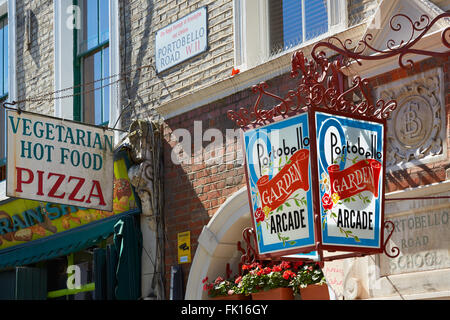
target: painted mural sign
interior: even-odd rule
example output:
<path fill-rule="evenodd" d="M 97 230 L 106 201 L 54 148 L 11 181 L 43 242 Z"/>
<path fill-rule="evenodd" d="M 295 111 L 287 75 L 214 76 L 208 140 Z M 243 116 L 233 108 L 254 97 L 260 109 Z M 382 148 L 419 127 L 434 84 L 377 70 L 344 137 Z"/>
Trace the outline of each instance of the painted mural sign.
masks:
<path fill-rule="evenodd" d="M 207 50 L 208 43 L 207 20 L 207 7 L 202 7 L 197 10 L 156 32 L 155 39 L 155 59 L 156 69 L 158 73 L 163 71 L 203 52 Z"/>
<path fill-rule="evenodd" d="M 384 176 L 384 123 L 370 121 L 321 112 L 315 112 L 315 118 L 317 149 L 317 157 L 321 222 L 322 241 L 324 248 L 337 248 L 348 247 L 349 251 L 379 250 L 382 246 L 383 236 L 382 224 L 383 224 Z"/>
<path fill-rule="evenodd" d="M 7 196 L 46 202 L 50 202 L 109 211 L 113 211 L 113 162 L 114 136 L 113 131 L 85 124 L 29 113 L 8 110 L 6 115 L 7 127 Z"/>
<path fill-rule="evenodd" d="M 260 256 L 269 255 L 276 253 L 277 255 L 302 252 L 309 252 L 314 244 L 315 238 L 313 220 L 312 191 L 310 161 L 310 146 L 308 117 L 306 113 L 285 120 L 244 132 L 244 139 L 248 188 L 251 201 L 252 220 L 256 231 L 258 250 Z"/>
<path fill-rule="evenodd" d="M 6 201 L 0 205 L 0 250 L 19 245 L 23 245 L 39 239 L 45 238 L 86 225 L 90 223 L 111 217 L 121 213 L 138 209 L 135 197 L 128 176 L 126 162 L 125 158 L 120 158 L 114 162 L 114 183 L 113 210 L 109 211 L 92 209 L 73 205 L 60 204 L 21 199 L 13 199 Z"/>

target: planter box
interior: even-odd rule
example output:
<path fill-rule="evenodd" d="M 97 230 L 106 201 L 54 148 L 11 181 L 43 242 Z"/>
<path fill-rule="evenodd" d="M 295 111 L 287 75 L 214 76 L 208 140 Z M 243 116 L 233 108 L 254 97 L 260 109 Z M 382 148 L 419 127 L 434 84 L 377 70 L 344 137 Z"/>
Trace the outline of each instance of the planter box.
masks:
<path fill-rule="evenodd" d="M 315 284 L 313 285 L 309 285 L 305 288 L 300 288 L 300 294 L 301 300 L 330 300 L 330 298 L 328 290 L 328 286 L 325 284 L 319 285 L 321 284 Z"/>
<path fill-rule="evenodd" d="M 272 289 L 265 291 L 261 291 L 256 293 L 252 293 L 252 300 L 294 300 L 293 291 L 291 288 L 275 288 L 277 289 Z"/>

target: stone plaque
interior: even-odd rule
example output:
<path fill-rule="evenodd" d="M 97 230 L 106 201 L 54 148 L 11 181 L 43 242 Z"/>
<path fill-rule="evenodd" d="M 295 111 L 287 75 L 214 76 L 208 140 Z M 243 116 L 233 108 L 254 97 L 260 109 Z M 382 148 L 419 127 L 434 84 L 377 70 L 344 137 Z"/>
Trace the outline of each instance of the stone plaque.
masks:
<path fill-rule="evenodd" d="M 400 250 L 399 256 L 395 258 L 390 258 L 384 255 L 380 255 L 380 271 L 382 275 L 389 275 L 420 271 L 450 268 L 450 204 L 446 207 L 427 211 L 421 210 L 417 213 L 411 213 L 387 218 L 395 224 L 395 230 L 388 246 L 397 246 Z"/>
<path fill-rule="evenodd" d="M 413 164 L 422 163 L 441 160 L 446 149 L 445 120 L 445 107 L 443 91 L 443 74 L 441 69 L 435 69 L 379 87 L 376 91 L 377 99 L 387 100 L 396 99 L 399 105 L 388 120 L 386 165 L 388 169 L 398 169 Z"/>

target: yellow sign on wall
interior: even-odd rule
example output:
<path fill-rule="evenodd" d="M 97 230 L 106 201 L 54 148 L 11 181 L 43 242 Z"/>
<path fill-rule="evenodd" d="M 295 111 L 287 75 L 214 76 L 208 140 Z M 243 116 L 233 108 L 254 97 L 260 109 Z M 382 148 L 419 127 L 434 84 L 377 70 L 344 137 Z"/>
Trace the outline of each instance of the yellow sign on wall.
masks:
<path fill-rule="evenodd" d="M 190 231 L 185 231 L 187 232 L 178 233 L 177 237 L 178 239 L 178 262 L 179 264 L 186 263 L 190 263 L 191 261 L 191 256 L 190 235 Z"/>

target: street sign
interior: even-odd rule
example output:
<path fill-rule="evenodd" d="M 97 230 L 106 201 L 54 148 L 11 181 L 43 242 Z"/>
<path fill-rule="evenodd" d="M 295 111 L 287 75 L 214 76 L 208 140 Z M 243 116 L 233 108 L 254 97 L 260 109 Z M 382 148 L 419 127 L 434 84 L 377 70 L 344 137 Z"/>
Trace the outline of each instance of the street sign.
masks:
<path fill-rule="evenodd" d="M 7 110 L 7 183 L 6 190 L 7 196 L 47 202 L 63 204 L 109 211 L 113 211 L 113 191 L 114 169 L 113 160 L 114 138 L 113 131 L 90 125 L 45 116 L 27 112 L 19 112 L 12 110 Z"/>
<path fill-rule="evenodd" d="M 155 61 L 157 73 L 159 73 L 197 55 L 207 50 L 208 44 L 207 11 L 207 7 L 202 7 L 197 10 L 167 26 L 157 31 L 155 37 Z"/>
<path fill-rule="evenodd" d="M 308 115 L 304 113 L 291 118 L 244 132 L 245 157 L 248 189 L 251 207 L 252 220 L 257 240 L 258 253 L 260 257 L 275 255 L 282 256 L 290 253 L 309 252 L 314 249 L 315 239 L 313 217 L 309 128 Z"/>

